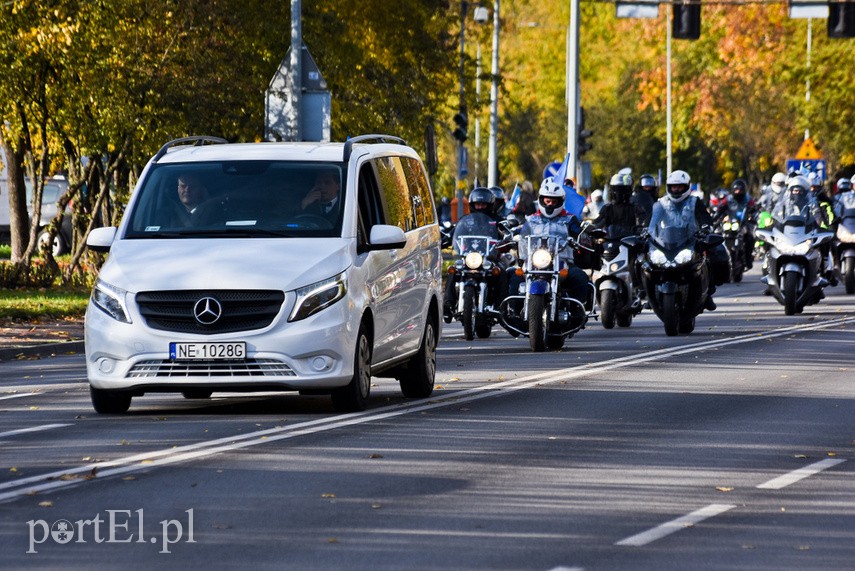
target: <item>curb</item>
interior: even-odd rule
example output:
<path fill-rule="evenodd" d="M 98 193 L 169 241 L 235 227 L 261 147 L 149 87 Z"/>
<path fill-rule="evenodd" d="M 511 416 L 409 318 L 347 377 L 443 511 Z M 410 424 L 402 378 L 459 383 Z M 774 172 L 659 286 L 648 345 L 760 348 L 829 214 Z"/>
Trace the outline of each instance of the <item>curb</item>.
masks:
<path fill-rule="evenodd" d="M 14 361 L 22 358 L 35 357 L 55 356 L 65 354 L 70 354 L 83 353 L 85 348 L 83 340 L 43 344 L 4 348 L 0 349 L 0 361 Z"/>

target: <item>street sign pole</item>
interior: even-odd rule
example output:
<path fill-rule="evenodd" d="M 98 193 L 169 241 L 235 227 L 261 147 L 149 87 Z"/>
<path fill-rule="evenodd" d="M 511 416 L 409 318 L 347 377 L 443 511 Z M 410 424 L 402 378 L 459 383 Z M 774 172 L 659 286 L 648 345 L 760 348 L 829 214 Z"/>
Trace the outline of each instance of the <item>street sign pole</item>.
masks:
<path fill-rule="evenodd" d="M 567 171 L 565 175 L 568 178 L 577 176 L 577 163 L 578 159 L 577 138 L 579 110 L 579 36 L 580 0 L 570 0 L 570 20 L 567 39 L 567 68 L 566 77 L 567 89 L 566 94 L 568 114 L 568 127 L 567 149 L 569 156 Z"/>

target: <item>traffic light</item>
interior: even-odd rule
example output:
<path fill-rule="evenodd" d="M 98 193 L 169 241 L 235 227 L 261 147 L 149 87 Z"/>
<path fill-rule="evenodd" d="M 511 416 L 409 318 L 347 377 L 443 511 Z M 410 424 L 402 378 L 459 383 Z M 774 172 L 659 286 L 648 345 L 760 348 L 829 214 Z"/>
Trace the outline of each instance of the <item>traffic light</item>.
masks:
<path fill-rule="evenodd" d="M 827 32 L 829 38 L 851 38 L 855 37 L 855 2 L 849 1 L 841 2 L 828 2 L 829 14 L 827 22 Z"/>
<path fill-rule="evenodd" d="M 453 132 L 454 138 L 458 140 L 461 144 L 466 141 L 468 135 L 467 134 L 468 118 L 465 110 L 462 110 L 453 116 L 453 120 L 456 125 L 456 127 Z"/>
<path fill-rule="evenodd" d="M 585 128 L 585 109 L 580 107 L 579 123 L 577 130 L 577 156 L 581 157 L 589 150 L 593 148 L 593 145 L 586 140 L 591 137 L 593 133 L 592 131 Z"/>
<path fill-rule="evenodd" d="M 700 0 L 683 0 L 682 3 L 673 3 L 672 30 L 672 34 L 675 39 L 681 39 L 696 40 L 700 38 L 701 24 L 701 9 Z"/>

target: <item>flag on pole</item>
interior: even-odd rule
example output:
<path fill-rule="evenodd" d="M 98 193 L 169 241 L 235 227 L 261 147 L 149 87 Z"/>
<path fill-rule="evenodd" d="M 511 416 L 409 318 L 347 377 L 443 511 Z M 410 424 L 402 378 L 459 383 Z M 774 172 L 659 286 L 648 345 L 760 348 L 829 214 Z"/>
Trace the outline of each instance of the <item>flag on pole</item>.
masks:
<path fill-rule="evenodd" d="M 513 211 L 519 201 L 521 192 L 521 188 L 518 181 L 517 181 L 510 197 L 507 203 L 508 211 Z"/>
<path fill-rule="evenodd" d="M 566 194 L 565 201 L 565 210 L 581 219 L 583 210 L 585 203 L 585 197 L 578 194 L 575 188 L 565 185 L 564 181 L 568 178 L 567 174 L 567 170 L 570 158 L 570 154 L 568 152 L 563 162 L 553 178 L 554 183 L 561 185 L 564 189 Z"/>

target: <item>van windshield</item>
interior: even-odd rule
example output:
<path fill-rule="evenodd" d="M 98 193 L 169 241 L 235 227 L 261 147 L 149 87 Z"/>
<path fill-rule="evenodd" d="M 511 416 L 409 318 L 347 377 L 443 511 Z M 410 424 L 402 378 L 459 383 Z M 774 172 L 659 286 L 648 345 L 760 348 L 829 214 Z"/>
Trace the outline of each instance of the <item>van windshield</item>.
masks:
<path fill-rule="evenodd" d="M 155 165 L 138 191 L 126 238 L 272 237 L 340 237 L 344 204 L 343 181 L 344 172 L 341 163 L 256 161 L 226 161 L 219 162 Z"/>

